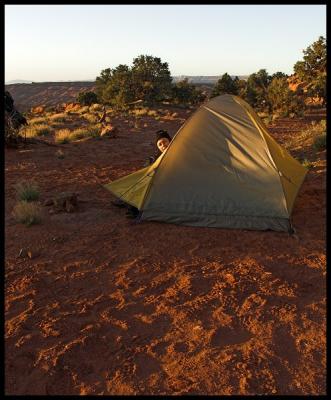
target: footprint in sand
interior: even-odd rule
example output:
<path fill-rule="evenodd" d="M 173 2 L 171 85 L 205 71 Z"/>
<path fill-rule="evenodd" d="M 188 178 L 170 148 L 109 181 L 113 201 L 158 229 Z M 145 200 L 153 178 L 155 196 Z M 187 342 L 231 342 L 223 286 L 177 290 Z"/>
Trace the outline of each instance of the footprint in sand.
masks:
<path fill-rule="evenodd" d="M 158 360 L 151 356 L 147 354 L 143 353 L 138 353 L 135 357 L 135 363 L 136 367 L 135 371 L 138 378 L 140 379 L 144 379 L 148 378 L 151 374 L 156 373 L 160 373 L 162 370 L 161 366 Z"/>
<path fill-rule="evenodd" d="M 291 365 L 295 365 L 299 360 L 300 355 L 296 347 L 295 340 L 293 336 L 291 335 L 290 328 L 286 326 L 282 325 L 283 326 L 276 327 L 273 332 L 273 341 L 276 354 L 283 359 L 287 360 Z"/>
<path fill-rule="evenodd" d="M 184 353 L 188 352 L 189 348 L 188 344 L 187 344 L 183 342 L 178 342 L 174 345 L 174 349 L 176 353 Z"/>
<path fill-rule="evenodd" d="M 225 326 L 218 328 L 211 338 L 211 345 L 214 347 L 218 347 L 223 348 L 229 345 L 239 344 L 248 341 L 252 336 L 252 334 L 243 328 L 239 326 L 234 328 Z"/>

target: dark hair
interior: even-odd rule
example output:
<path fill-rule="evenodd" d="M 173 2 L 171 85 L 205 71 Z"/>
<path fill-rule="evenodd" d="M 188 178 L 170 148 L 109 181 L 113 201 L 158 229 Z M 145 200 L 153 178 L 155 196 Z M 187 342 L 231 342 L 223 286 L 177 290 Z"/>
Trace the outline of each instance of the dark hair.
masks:
<path fill-rule="evenodd" d="M 170 142 L 171 140 L 171 138 L 167 131 L 161 129 L 156 132 L 156 138 L 155 142 L 157 143 L 161 138 L 167 138 Z"/>

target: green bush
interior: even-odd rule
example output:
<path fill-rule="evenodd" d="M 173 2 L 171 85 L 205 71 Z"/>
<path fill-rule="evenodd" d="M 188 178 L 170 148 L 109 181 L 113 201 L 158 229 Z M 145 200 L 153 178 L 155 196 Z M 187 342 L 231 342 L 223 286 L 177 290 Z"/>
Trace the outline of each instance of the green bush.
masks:
<path fill-rule="evenodd" d="M 18 200 L 22 201 L 26 201 L 28 202 L 38 200 L 39 196 L 39 189 L 35 182 L 29 181 L 25 182 L 20 182 L 15 185 L 16 195 Z"/>
<path fill-rule="evenodd" d="M 126 104 L 131 103 L 137 100 L 141 100 L 147 104 L 151 104 L 161 101 L 171 94 L 171 84 L 172 78 L 168 67 L 168 63 L 162 62 L 160 58 L 147 55 L 140 55 L 134 59 L 132 67 L 121 64 L 113 69 L 108 68 L 101 71 L 100 76 L 96 78 L 96 91 L 102 101 L 103 102 L 119 109 L 123 108 Z"/>
<path fill-rule="evenodd" d="M 185 105 L 183 106 L 193 105 L 197 104 L 203 101 L 205 98 L 201 90 L 197 89 L 197 87 L 193 84 L 189 83 L 187 77 L 185 79 L 176 83 L 172 85 L 172 102 L 178 105 Z"/>
<path fill-rule="evenodd" d="M 235 76 L 234 80 L 228 73 L 226 73 L 222 75 L 222 76 L 217 82 L 214 87 L 212 92 L 211 97 L 213 97 L 224 94 L 232 94 L 237 95 L 239 91 L 239 85 L 238 87 L 239 78 Z"/>
<path fill-rule="evenodd" d="M 268 87 L 267 92 L 267 97 L 269 108 L 274 112 L 278 112 L 281 117 L 287 117 L 291 115 L 300 115 L 303 111 L 305 105 L 303 99 L 290 90 L 288 84 L 286 77 L 274 77 Z"/>
<path fill-rule="evenodd" d="M 98 103 L 98 97 L 96 93 L 92 91 L 82 91 L 84 92 L 80 92 L 77 97 L 77 102 L 81 105 L 85 106 L 89 106 L 95 103 Z"/>
<path fill-rule="evenodd" d="M 303 60 L 297 62 L 294 66 L 294 71 L 301 81 L 306 83 L 306 87 L 307 91 L 305 95 L 315 97 L 320 97 L 325 104 L 326 100 L 326 82 L 327 70 L 326 72 L 327 55 L 326 38 L 320 35 L 319 39 L 303 50 Z"/>
<path fill-rule="evenodd" d="M 314 140 L 313 146 L 315 150 L 320 151 L 325 150 L 326 148 L 326 133 L 322 133 L 324 134 L 317 136 Z"/>

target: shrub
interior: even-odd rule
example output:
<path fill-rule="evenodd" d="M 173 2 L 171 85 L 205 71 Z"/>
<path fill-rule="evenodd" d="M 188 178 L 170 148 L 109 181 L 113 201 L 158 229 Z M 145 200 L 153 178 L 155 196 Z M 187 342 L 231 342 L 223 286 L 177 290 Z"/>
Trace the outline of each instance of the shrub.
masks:
<path fill-rule="evenodd" d="M 22 129 L 21 133 L 27 137 L 32 138 L 32 137 L 41 136 L 47 135 L 51 133 L 51 129 L 48 125 L 44 124 L 38 124 L 34 126 L 28 126 L 23 129 Z"/>
<path fill-rule="evenodd" d="M 55 142 L 58 143 L 62 144 L 69 143 L 71 140 L 71 131 L 68 129 L 60 129 L 60 130 L 56 132 L 55 138 Z"/>
<path fill-rule="evenodd" d="M 313 138 L 322 135 L 326 133 L 326 120 L 322 120 L 317 123 L 315 122 L 317 121 L 312 121 L 311 126 L 306 129 L 301 133 L 301 137 L 306 138 Z"/>
<path fill-rule="evenodd" d="M 302 162 L 302 165 L 309 170 L 313 167 L 313 163 L 310 161 L 306 159 L 305 158 Z"/>
<path fill-rule="evenodd" d="M 273 120 L 272 115 L 268 115 L 270 116 L 267 116 L 263 118 L 262 117 L 262 121 L 263 121 L 265 125 L 269 125 L 272 121 Z"/>
<path fill-rule="evenodd" d="M 319 122 L 313 121 L 310 126 L 305 129 L 299 134 L 294 138 L 290 138 L 286 140 L 285 147 L 287 148 L 296 142 L 296 145 L 312 147 L 316 150 L 321 150 L 326 147 L 326 120 L 322 120 Z M 316 145 L 315 143 L 316 140 Z"/>
<path fill-rule="evenodd" d="M 197 104 L 203 101 L 205 97 L 202 91 L 197 88 L 194 84 L 189 83 L 188 79 L 186 77 L 185 79 L 176 83 L 172 85 L 172 92 L 171 99 L 172 97 L 172 102 L 178 105 L 187 106 L 192 104 L 193 105 Z"/>
<path fill-rule="evenodd" d="M 16 221 L 24 224 L 28 226 L 30 226 L 34 224 L 40 223 L 41 219 L 41 210 L 39 205 L 35 203 L 30 203 L 28 202 L 23 200 L 23 201 L 18 202 L 15 206 L 13 210 L 13 215 Z"/>
<path fill-rule="evenodd" d="M 286 77 L 280 78 L 274 77 L 268 87 L 267 92 L 267 97 L 269 108 L 274 112 L 279 112 L 282 117 L 287 117 L 292 114 L 293 116 L 302 114 L 304 107 L 304 102 L 302 98 L 290 90 Z"/>
<path fill-rule="evenodd" d="M 35 182 L 31 181 L 26 181 L 28 182 L 20 182 L 15 185 L 16 195 L 18 200 L 22 201 L 26 201 L 28 202 L 36 200 L 39 198 L 39 189 Z"/>
<path fill-rule="evenodd" d="M 92 91 L 82 91 L 84 92 L 80 92 L 77 97 L 77 100 L 79 104 L 85 106 L 89 106 L 95 103 L 98 103 L 98 97 L 96 93 Z"/>
<path fill-rule="evenodd" d="M 306 83 L 307 96 L 322 98 L 322 103 L 325 103 L 326 99 L 326 82 L 327 70 L 326 71 L 327 56 L 326 38 L 320 36 L 317 41 L 314 42 L 303 51 L 303 60 L 297 62 L 294 66 L 294 71 L 301 81 Z"/>
<path fill-rule="evenodd" d="M 232 94 L 237 95 L 239 90 L 238 84 L 239 80 L 238 76 L 233 79 L 229 74 L 226 73 L 222 75 L 222 76 L 217 82 L 215 85 L 211 94 L 211 97 L 213 97 L 224 94 Z"/>
<path fill-rule="evenodd" d="M 265 69 L 261 69 L 257 72 L 249 75 L 245 84 L 240 90 L 239 88 L 239 93 L 256 111 L 260 111 L 264 110 L 269 107 L 268 100 L 268 88 L 271 78 Z"/>
<path fill-rule="evenodd" d="M 322 133 L 324 134 L 317 136 L 314 140 L 313 146 L 315 150 L 320 151 L 325 150 L 326 148 L 326 133 Z"/>
<path fill-rule="evenodd" d="M 71 140 L 76 140 L 88 137 L 96 137 L 100 136 L 100 128 L 97 126 L 89 126 L 91 127 L 83 128 L 79 128 L 73 131 L 72 131 L 70 136 Z"/>
<path fill-rule="evenodd" d="M 139 99 L 150 104 L 161 101 L 171 93 L 171 84 L 172 78 L 168 67 L 168 63 L 162 62 L 160 58 L 147 55 L 140 55 L 134 59 L 132 67 L 122 64 L 113 69 L 108 68 L 101 71 L 100 76 L 96 78 L 96 90 L 102 101 L 113 106 L 120 108 Z"/>

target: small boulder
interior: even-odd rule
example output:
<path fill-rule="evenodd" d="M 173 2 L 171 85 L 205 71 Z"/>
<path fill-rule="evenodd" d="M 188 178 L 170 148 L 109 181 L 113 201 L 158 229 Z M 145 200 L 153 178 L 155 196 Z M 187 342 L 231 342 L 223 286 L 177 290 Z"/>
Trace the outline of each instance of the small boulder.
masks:
<path fill-rule="evenodd" d="M 78 207 L 78 197 L 77 193 L 69 192 L 62 192 L 54 197 L 54 198 L 46 200 L 44 203 L 45 206 L 53 206 L 49 211 L 50 215 L 58 212 L 66 212 L 71 213 L 76 211 Z"/>
<path fill-rule="evenodd" d="M 115 138 L 117 137 L 118 129 L 110 124 L 106 126 L 101 130 L 100 136 L 103 137 L 110 137 Z"/>

